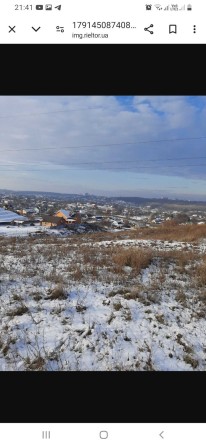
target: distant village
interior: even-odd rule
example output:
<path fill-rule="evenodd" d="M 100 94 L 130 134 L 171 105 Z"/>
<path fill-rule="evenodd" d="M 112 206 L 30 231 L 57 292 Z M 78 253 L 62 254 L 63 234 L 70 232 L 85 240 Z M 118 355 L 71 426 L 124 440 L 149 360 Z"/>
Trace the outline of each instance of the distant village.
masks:
<path fill-rule="evenodd" d="M 24 194 L 20 195 L 2 193 L 0 196 L 0 225 L 9 227 L 14 226 L 36 226 L 55 229 L 76 229 L 81 228 L 87 231 L 114 231 L 151 226 L 155 227 L 167 221 L 172 220 L 180 224 L 189 224 L 194 223 L 201 224 L 206 223 L 206 206 L 195 209 L 194 205 L 191 207 L 177 206 L 175 210 L 175 205 L 171 206 L 156 206 L 142 204 L 141 206 L 121 200 L 115 200 L 105 197 L 100 197 L 91 196 L 87 193 L 81 196 L 71 196 L 70 201 L 65 197 L 52 197 L 51 192 L 48 196 L 39 194 L 30 195 Z"/>

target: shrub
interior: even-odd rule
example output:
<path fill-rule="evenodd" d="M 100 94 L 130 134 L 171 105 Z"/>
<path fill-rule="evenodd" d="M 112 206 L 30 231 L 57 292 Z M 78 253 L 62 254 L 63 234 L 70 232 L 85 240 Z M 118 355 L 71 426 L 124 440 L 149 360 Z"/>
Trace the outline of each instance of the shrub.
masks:
<path fill-rule="evenodd" d="M 201 264 L 197 265 L 194 270 L 194 272 L 196 280 L 198 286 L 205 286 L 206 284 L 206 260 L 204 259 Z"/>
<path fill-rule="evenodd" d="M 7 311 L 6 315 L 11 317 L 18 316 L 22 316 L 24 314 L 28 312 L 28 307 L 23 304 L 22 304 L 17 307 Z"/>
<path fill-rule="evenodd" d="M 117 301 L 113 303 L 113 307 L 115 311 L 118 311 L 123 307 L 120 301 Z"/>
<path fill-rule="evenodd" d="M 198 360 L 194 359 L 194 358 L 187 354 L 185 355 L 184 355 L 183 359 L 185 362 L 186 363 L 190 364 L 193 368 L 197 368 L 198 364 Z"/>
<path fill-rule="evenodd" d="M 48 295 L 45 299 L 55 300 L 60 299 L 58 300 L 67 299 L 67 294 L 65 290 L 62 286 L 63 285 L 58 285 L 58 286 L 54 288 L 55 289 L 49 291 Z"/>
<path fill-rule="evenodd" d="M 112 256 L 112 260 L 115 266 L 120 272 L 124 266 L 128 266 L 135 270 L 136 273 L 138 273 L 143 269 L 147 267 L 151 262 L 153 257 L 153 253 L 152 250 L 135 248 L 125 248 L 119 247 L 117 248 Z"/>
<path fill-rule="evenodd" d="M 187 298 L 183 290 L 181 289 L 180 288 L 177 292 L 176 297 L 176 301 L 177 301 L 183 305 L 186 305 L 186 300 Z"/>
<path fill-rule="evenodd" d="M 27 360 L 28 368 L 28 370 L 44 370 L 45 364 L 45 359 L 43 357 L 40 356 L 36 357 L 31 363 L 30 359 Z"/>

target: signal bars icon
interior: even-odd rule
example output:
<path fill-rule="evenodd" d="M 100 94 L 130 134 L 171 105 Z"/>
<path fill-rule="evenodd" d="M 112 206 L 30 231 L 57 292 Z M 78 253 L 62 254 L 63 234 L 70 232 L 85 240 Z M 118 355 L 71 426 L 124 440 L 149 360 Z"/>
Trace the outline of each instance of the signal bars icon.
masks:
<path fill-rule="evenodd" d="M 186 10 L 190 11 L 192 10 L 192 6 L 191 4 L 185 5 L 183 5 L 180 7 L 176 4 L 167 5 L 167 6 L 163 8 L 160 4 L 156 4 L 153 6 L 155 6 L 157 10 L 163 10 L 161 9 L 173 11 L 183 10 L 188 9 Z M 152 5 L 146 5 L 146 10 L 150 10 L 152 9 Z"/>

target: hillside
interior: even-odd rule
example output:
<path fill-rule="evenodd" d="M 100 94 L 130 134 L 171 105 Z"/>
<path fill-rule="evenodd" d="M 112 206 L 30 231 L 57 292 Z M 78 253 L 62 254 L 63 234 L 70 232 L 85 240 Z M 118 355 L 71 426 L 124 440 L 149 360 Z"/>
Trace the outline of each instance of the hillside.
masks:
<path fill-rule="evenodd" d="M 164 233 L 162 227 L 144 237 L 138 231 L 60 236 L 54 232 L 43 238 L 39 235 L 18 237 L 0 236 L 0 306 L 1 310 L 0 361 L 0 370 L 5 371 L 39 370 L 106 371 L 124 370 L 147 371 L 204 371 L 206 367 L 206 327 L 205 323 L 206 311 L 205 301 L 206 269 L 206 227 L 195 225 L 185 232 L 185 239 L 177 228 Z M 170 237 L 176 234 L 177 239 Z"/>

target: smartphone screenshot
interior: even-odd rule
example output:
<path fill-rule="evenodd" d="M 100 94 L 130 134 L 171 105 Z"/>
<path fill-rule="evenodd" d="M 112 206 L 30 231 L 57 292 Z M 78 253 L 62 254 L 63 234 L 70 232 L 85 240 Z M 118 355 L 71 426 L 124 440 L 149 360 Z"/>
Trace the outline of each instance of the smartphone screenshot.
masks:
<path fill-rule="evenodd" d="M 206 96 L 202 95 L 43 95 L 0 95 L 1 162 L 0 171 L 0 378 L 5 397 L 0 420 L 1 444 L 21 446 L 103 446 L 148 445 L 172 447 L 176 445 L 205 446 L 206 429 L 204 410 L 200 416 L 201 382 L 206 366 L 205 288 L 206 216 L 205 181 L 205 128 Z"/>
<path fill-rule="evenodd" d="M 206 43 L 204 19 L 206 6 L 198 0 L 186 3 L 117 2 L 85 0 L 20 3 L 9 0 L 0 4 L 1 82 L 0 91 L 0 381 L 2 392 L 2 410 L 0 416 L 0 441 L 2 445 L 22 447 L 95 446 L 105 447 L 144 446 L 205 445 L 206 427 L 204 411 L 204 382 L 206 366 L 205 286 L 206 220 L 205 171 L 205 131 L 206 99 L 203 61 L 193 45 Z M 191 79 L 191 70 L 195 66 L 197 81 Z"/>
<path fill-rule="evenodd" d="M 129 0 L 125 2 L 121 0 L 118 5 L 108 0 L 98 2 L 94 0 L 69 2 L 65 0 L 49 4 L 44 2 L 18 3 L 12 0 L 0 3 L 0 43 L 13 44 L 21 43 L 36 44 L 128 44 L 201 44 L 206 42 L 206 36 L 204 19 L 206 12 L 206 4 L 200 0 L 188 2 L 180 1 L 175 4 L 164 1 L 160 4 L 152 2 Z"/>

